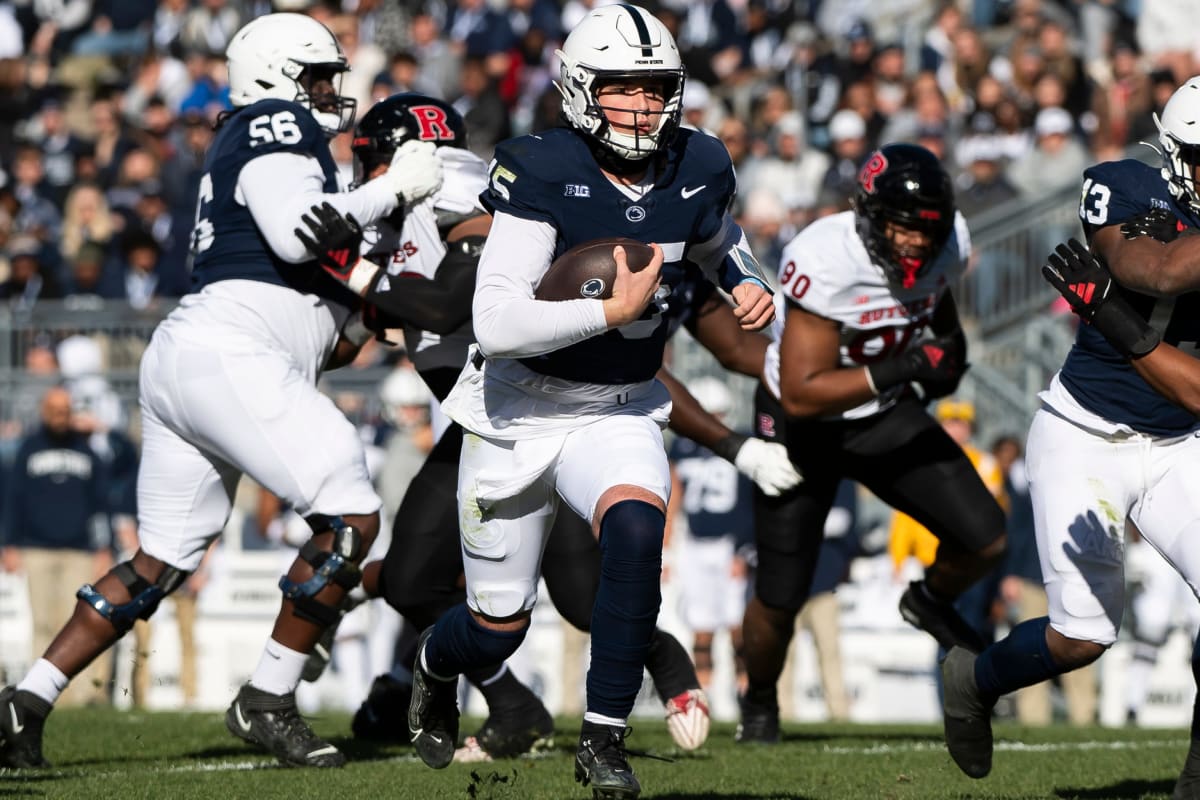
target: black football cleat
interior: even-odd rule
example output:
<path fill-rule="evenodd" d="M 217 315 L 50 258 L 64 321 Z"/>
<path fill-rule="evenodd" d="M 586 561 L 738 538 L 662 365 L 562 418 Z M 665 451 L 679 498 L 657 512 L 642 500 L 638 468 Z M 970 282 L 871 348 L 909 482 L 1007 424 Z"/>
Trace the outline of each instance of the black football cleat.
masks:
<path fill-rule="evenodd" d="M 294 693 L 277 695 L 256 688 L 247 683 L 242 686 L 225 716 L 226 726 L 233 735 L 249 743 L 256 744 L 276 757 L 286 766 L 339 767 L 345 765 L 345 756 L 333 745 L 319 738 L 312 730 L 297 710 Z"/>
<path fill-rule="evenodd" d="M 759 744 L 774 745 L 780 741 L 780 713 L 777 703 L 756 703 L 743 695 L 740 702 L 741 718 L 735 732 L 735 742 L 742 744 Z"/>
<path fill-rule="evenodd" d="M 589 722 L 585 720 L 582 726 L 575 762 L 575 779 L 586 787 L 591 785 L 593 800 L 631 800 L 639 796 L 641 787 L 629 764 L 624 740 L 632 730 L 626 727 L 614 727 Z"/>
<path fill-rule="evenodd" d="M 32 693 L 9 686 L 0 691 L 0 766 L 11 768 L 39 768 L 51 766 L 42 755 L 42 739 L 45 720 L 54 706 Z"/>
<path fill-rule="evenodd" d="M 1200 739 L 1192 739 L 1184 766 L 1171 795 L 1171 800 L 1200 800 Z"/>
<path fill-rule="evenodd" d="M 980 695 L 974 676 L 976 655 L 963 647 L 952 647 L 942 662 L 941 667 L 944 689 L 944 736 L 950 755 L 961 770 L 971 778 L 979 779 L 988 775 L 992 767 L 993 744 L 991 717 L 993 704 Z"/>
<path fill-rule="evenodd" d="M 407 714 L 412 696 L 412 684 L 400 681 L 387 674 L 381 674 L 373 680 L 369 693 L 352 719 L 351 730 L 356 738 L 385 742 L 397 742 L 408 743 Z"/>
<path fill-rule="evenodd" d="M 493 758 L 512 758 L 553 746 L 554 720 L 543 704 L 539 702 L 535 705 L 525 706 L 511 710 L 491 712 L 475 736 L 479 746 Z"/>
<path fill-rule="evenodd" d="M 418 754 L 426 765 L 436 769 L 444 768 L 452 761 L 457 744 L 459 725 L 459 711 L 457 705 L 457 678 L 450 680 L 439 680 L 428 673 L 421 664 L 424 648 L 433 631 L 431 626 L 422 633 L 418 643 L 411 700 L 407 720 L 411 740 Z"/>
<path fill-rule="evenodd" d="M 988 646 L 982 636 L 968 625 L 951 603 L 933 598 L 922 581 L 912 581 L 900 599 L 899 608 L 902 617 L 912 625 L 932 635 L 943 649 L 949 650 L 956 645 L 977 654 Z"/>

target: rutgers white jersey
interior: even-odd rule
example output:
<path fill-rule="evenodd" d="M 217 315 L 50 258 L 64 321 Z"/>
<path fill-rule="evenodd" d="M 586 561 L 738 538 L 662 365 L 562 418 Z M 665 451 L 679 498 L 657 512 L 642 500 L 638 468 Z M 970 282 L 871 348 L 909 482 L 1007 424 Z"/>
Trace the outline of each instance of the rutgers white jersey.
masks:
<path fill-rule="evenodd" d="M 902 353 L 921 338 L 939 301 L 964 271 L 970 254 L 970 240 L 964 217 L 956 213 L 954 232 L 945 246 L 911 288 L 906 289 L 888 280 L 886 270 L 873 262 L 856 230 L 856 214 L 851 210 L 817 220 L 800 232 L 782 251 L 773 338 L 767 353 L 763 376 L 767 386 L 777 399 L 780 395 L 780 346 L 789 303 L 840 324 L 840 367 L 864 366 Z M 855 419 L 875 414 L 893 405 L 902 388 L 898 386 L 863 404 L 829 417 Z"/>
<path fill-rule="evenodd" d="M 448 215 L 465 216 L 484 212 L 477 197 L 487 186 L 486 163 L 469 151 L 455 148 L 440 148 L 439 153 L 443 160 L 444 178 L 442 188 L 431 198 L 427 199 L 408 212 L 399 231 L 382 219 L 364 241 L 365 254 L 385 267 L 388 275 L 386 280 L 416 278 L 433 280 L 447 249 L 438 225 L 439 218 Z M 405 328 L 406 349 L 415 367 L 420 371 L 441 367 L 461 368 L 466 360 L 468 346 L 475 341 L 472 325 L 469 321 L 451 334 L 440 335 L 411 326 Z M 387 289 L 382 283 L 379 290 Z"/>

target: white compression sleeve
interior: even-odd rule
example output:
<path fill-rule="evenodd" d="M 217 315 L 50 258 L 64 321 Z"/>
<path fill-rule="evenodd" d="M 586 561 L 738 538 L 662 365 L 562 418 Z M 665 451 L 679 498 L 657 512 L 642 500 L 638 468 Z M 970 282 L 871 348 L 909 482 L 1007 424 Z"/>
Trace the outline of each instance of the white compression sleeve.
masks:
<path fill-rule="evenodd" d="M 238 179 L 237 198 L 247 207 L 268 244 L 281 259 L 294 263 L 310 260 L 312 256 L 293 232 L 297 228 L 305 229 L 300 219 L 313 205 L 326 201 L 343 213 L 350 213 L 362 225 L 368 225 L 396 208 L 398 199 L 382 182 L 371 181 L 350 192 L 326 193 L 323 188 L 324 178 L 317 160 L 304 154 L 283 152 L 267 154 L 251 160 L 242 169 Z"/>
<path fill-rule="evenodd" d="M 551 262 L 556 240 L 555 229 L 548 223 L 528 220 L 497 212 L 481 255 L 473 305 L 473 320 L 476 337 L 484 354 L 491 357 L 529 357 L 557 350 L 608 330 L 602 300 L 541 301 L 533 299 L 533 292 Z"/>

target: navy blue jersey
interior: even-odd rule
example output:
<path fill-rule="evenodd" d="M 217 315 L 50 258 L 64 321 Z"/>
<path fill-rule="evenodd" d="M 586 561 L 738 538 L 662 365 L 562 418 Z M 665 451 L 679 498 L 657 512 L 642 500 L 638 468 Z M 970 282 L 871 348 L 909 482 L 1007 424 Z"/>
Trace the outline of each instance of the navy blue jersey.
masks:
<path fill-rule="evenodd" d="M 680 437 L 673 443 L 669 455 L 683 487 L 682 508 L 687 517 L 689 529 L 693 538 L 715 538 L 732 535 L 737 547 L 753 542 L 752 483 L 734 465 L 691 440 Z"/>
<path fill-rule="evenodd" d="M 297 103 L 269 98 L 238 110 L 223 123 L 207 153 L 201 184 L 192 247 L 195 256 L 192 280 L 194 291 L 221 280 L 236 279 L 254 280 L 290 287 L 305 293 L 313 293 L 355 309 L 360 304 L 356 296 L 317 266 L 317 262 L 293 264 L 278 257 L 264 239 L 247 208 L 235 199 L 238 178 L 244 166 L 254 158 L 271 153 L 289 152 L 315 156 L 324 174 L 324 192 L 338 192 L 337 169 L 324 134 L 310 112 Z"/>
<path fill-rule="evenodd" d="M 1062 382 L 1081 405 L 1104 418 L 1150 435 L 1167 436 L 1184 434 L 1197 424 L 1194 415 L 1160 395 L 1138 375 L 1132 366 L 1090 325 L 1079 325 L 1076 340 L 1060 372 Z M 1098 229 L 1119 224 L 1156 208 L 1169 210 L 1188 226 L 1197 227 L 1200 221 L 1173 200 L 1158 168 L 1130 159 L 1096 165 L 1085 171 L 1079 214 L 1088 240 Z M 1173 297 L 1156 298 L 1120 287 L 1130 305 L 1164 335 L 1162 340 L 1196 354 L 1200 339 L 1200 293 L 1192 292 Z"/>
<path fill-rule="evenodd" d="M 652 189 L 635 202 L 624 194 L 603 174 L 582 137 L 566 128 L 512 139 L 497 146 L 488 189 L 479 197 L 487 210 L 552 224 L 558 232 L 554 258 L 576 245 L 601 238 L 626 237 L 646 243 L 657 243 L 665 250 L 662 283 L 673 291 L 688 279 L 705 280 L 698 266 L 684 258 L 685 247 L 717 237 L 737 186 L 728 152 L 718 138 L 682 129 L 664 155 Z M 609 384 L 633 383 L 651 379 L 660 366 L 669 326 L 654 303 L 641 320 L 544 355 L 521 360 L 539 373 L 576 381 Z"/>

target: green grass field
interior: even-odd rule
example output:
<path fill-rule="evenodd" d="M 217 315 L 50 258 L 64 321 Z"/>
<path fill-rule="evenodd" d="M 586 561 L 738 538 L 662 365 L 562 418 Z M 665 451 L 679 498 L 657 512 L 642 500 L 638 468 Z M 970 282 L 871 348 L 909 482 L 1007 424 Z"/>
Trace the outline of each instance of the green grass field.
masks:
<path fill-rule="evenodd" d="M 831 800 L 845 798 L 1088 798 L 1168 798 L 1185 754 L 1188 736 L 1185 731 L 1047 728 L 1040 730 L 998 725 L 995 768 L 987 780 L 973 781 L 960 774 L 943 747 L 940 728 L 928 726 L 785 725 L 784 741 L 776 747 L 734 746 L 732 725 L 716 725 L 706 747 L 690 755 L 675 750 L 661 720 L 634 720 L 630 746 L 675 760 L 633 759 L 644 788 L 642 797 L 669 800 L 720 798 L 755 800 Z M 227 734 L 220 714 L 128 713 L 109 710 L 62 710 L 50 718 L 45 750 L 54 767 L 38 771 L 0 771 L 0 797 L 105 800 L 219 798 L 226 800 L 385 798 L 492 800 L 590 800 L 590 792 L 573 783 L 572 760 L 578 720 L 559 719 L 556 750 L 543 757 L 491 763 L 453 765 L 439 772 L 424 767 L 406 746 L 370 747 L 348 737 L 348 717 L 330 714 L 314 719 L 314 729 L 346 750 L 352 762 L 342 770 L 285 769 Z M 466 719 L 463 730 L 472 731 L 477 723 Z"/>

